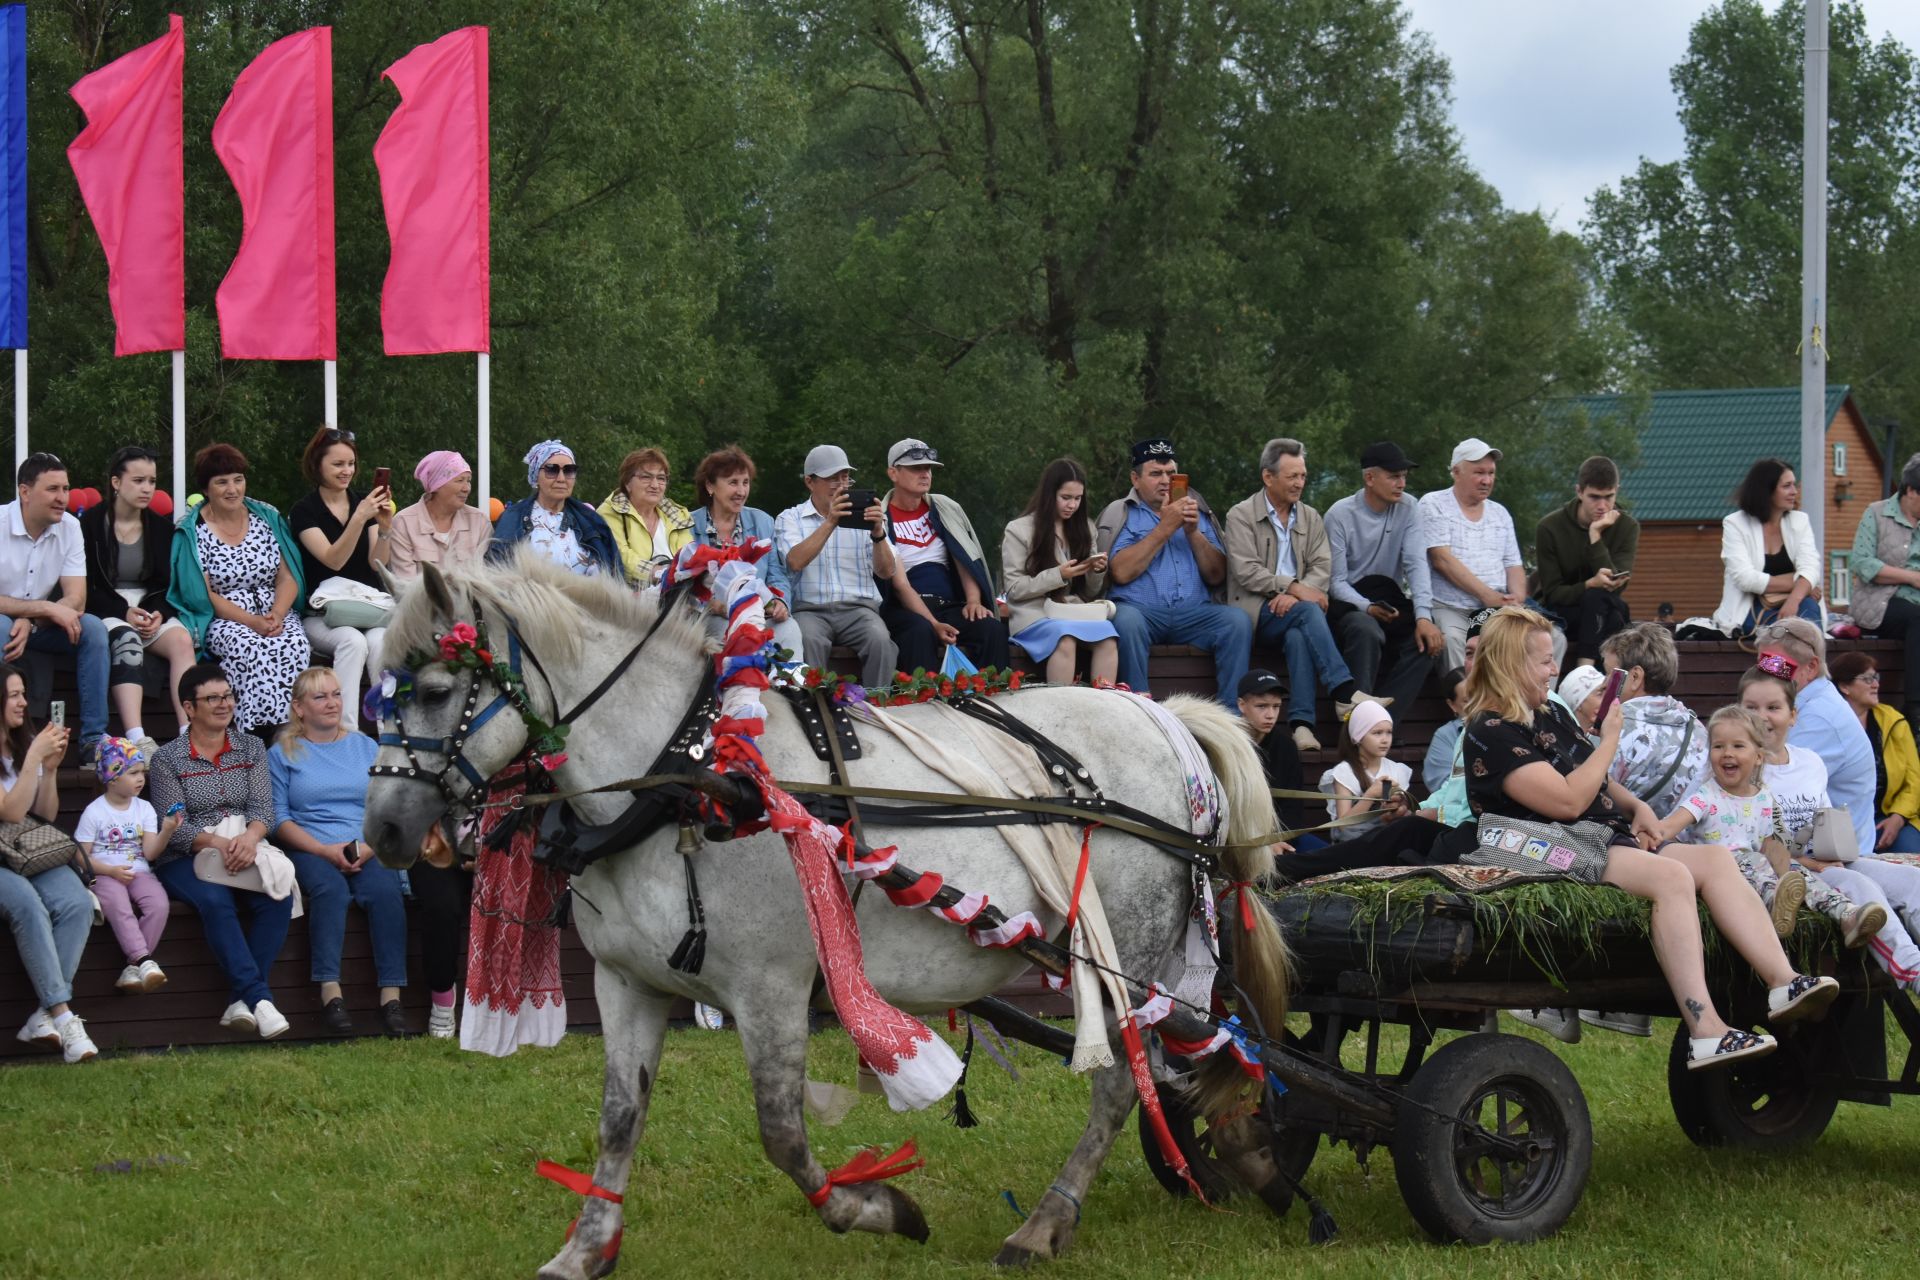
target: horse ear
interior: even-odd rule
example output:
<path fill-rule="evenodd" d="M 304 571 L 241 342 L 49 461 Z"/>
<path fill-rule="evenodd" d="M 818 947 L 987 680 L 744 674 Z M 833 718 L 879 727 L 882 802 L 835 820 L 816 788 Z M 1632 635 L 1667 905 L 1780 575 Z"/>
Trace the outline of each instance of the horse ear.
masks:
<path fill-rule="evenodd" d="M 450 587 L 443 575 L 435 565 L 430 563 L 422 563 L 422 582 L 437 618 L 450 624 L 458 619 Z"/>
<path fill-rule="evenodd" d="M 374 567 L 380 579 L 383 591 L 396 599 L 400 593 L 400 585 L 390 572 L 385 562 L 375 562 Z"/>

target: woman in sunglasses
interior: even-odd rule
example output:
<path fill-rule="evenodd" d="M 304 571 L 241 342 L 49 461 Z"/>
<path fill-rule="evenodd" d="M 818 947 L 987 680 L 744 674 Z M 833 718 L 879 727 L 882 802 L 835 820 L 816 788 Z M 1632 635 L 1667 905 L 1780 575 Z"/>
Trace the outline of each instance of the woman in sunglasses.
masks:
<path fill-rule="evenodd" d="M 602 573 L 624 575 L 620 553 L 608 524 L 591 506 L 572 497 L 579 470 L 572 451 L 559 439 L 548 439 L 533 446 L 524 457 L 531 495 L 506 506 L 495 526 L 487 554 L 489 560 L 504 560 L 517 544 L 524 543 L 567 570 L 587 577 Z"/>
<path fill-rule="evenodd" d="M 1875 852 L 1920 853 L 1920 754 L 1906 717 L 1896 708 L 1881 702 L 1881 676 L 1872 657 L 1856 649 L 1835 655 L 1830 668 L 1831 679 L 1862 724 L 1874 752 L 1877 780 L 1875 803 Z"/>

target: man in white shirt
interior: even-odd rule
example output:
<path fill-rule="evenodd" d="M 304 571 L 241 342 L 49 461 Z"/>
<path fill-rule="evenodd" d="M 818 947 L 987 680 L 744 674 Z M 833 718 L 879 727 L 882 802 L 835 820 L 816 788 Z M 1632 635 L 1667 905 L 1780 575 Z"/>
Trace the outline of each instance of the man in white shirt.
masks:
<path fill-rule="evenodd" d="M 793 580 L 793 615 L 803 634 L 804 660 L 809 667 L 827 668 L 835 643 L 848 644 L 861 660 L 861 683 L 869 688 L 890 683 L 896 672 L 897 647 L 879 613 L 882 597 L 876 578 L 892 579 L 896 562 L 887 538 L 885 507 L 868 492 L 868 507 L 854 521 L 849 487 L 854 469 L 841 447 L 821 444 L 808 453 L 802 475 L 811 499 L 781 512 L 775 520 L 775 544 Z M 842 528 L 841 521 L 868 526 Z"/>
<path fill-rule="evenodd" d="M 8 622 L 8 633 L 0 658 L 13 663 L 26 651 L 76 656 L 82 761 L 90 762 L 107 725 L 109 657 L 109 636 L 101 618 L 85 612 L 86 572 L 83 538 L 78 521 L 67 513 L 69 482 L 65 464 L 52 453 L 36 452 L 23 461 L 17 476 L 17 502 L 0 507 L 0 611 Z"/>
<path fill-rule="evenodd" d="M 1432 617 L 1445 639 L 1447 668 L 1464 665 L 1466 634 L 1473 614 L 1484 608 L 1526 604 L 1526 573 L 1510 512 L 1491 498 L 1501 452 L 1476 437 L 1457 444 L 1450 461 L 1451 488 L 1428 493 L 1420 499 L 1421 533 L 1432 570 Z M 1564 657 L 1565 639 L 1557 627 L 1552 635 L 1556 664 Z"/>

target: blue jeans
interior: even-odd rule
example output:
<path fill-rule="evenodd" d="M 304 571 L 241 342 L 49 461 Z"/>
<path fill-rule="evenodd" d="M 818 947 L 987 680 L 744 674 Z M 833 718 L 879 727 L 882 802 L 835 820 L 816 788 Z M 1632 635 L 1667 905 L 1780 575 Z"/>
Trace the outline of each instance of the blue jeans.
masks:
<path fill-rule="evenodd" d="M 79 694 L 79 733 L 82 746 L 99 739 L 107 729 L 110 641 L 103 620 L 94 614 L 81 614 L 81 640 L 77 646 L 69 640 L 64 629 L 56 625 L 35 625 L 26 646 L 31 651 L 61 656 L 76 655 L 76 682 Z M 0 616 L 0 626 L 11 627 L 12 620 Z"/>
<path fill-rule="evenodd" d="M 1920 853 L 1920 828 L 1916 828 L 1913 824 L 1909 823 L 1903 825 L 1888 848 L 1881 852 Z"/>
<path fill-rule="evenodd" d="M 399 873 L 374 860 L 350 877 L 320 855 L 286 850 L 305 898 L 311 959 L 311 978 L 315 983 L 339 981 L 348 901 L 357 902 L 367 914 L 378 983 L 382 987 L 406 986 L 406 920 Z"/>
<path fill-rule="evenodd" d="M 291 917 L 292 897 L 277 901 L 264 894 L 203 881 L 195 875 L 191 855 L 156 864 L 154 872 L 173 898 L 191 905 L 200 918 L 205 937 L 216 964 L 228 979 L 230 999 L 252 1005 L 272 998 L 267 979 L 286 938 Z M 239 916 L 243 905 L 249 917 L 243 929 Z"/>
<path fill-rule="evenodd" d="M 1260 644 L 1281 646 L 1290 676 L 1283 718 L 1290 723 L 1314 724 L 1316 717 L 1316 705 L 1319 687 L 1337 688 L 1353 679 L 1336 645 L 1324 610 L 1306 601 L 1296 602 L 1285 614 L 1276 616 L 1263 604 L 1254 634 Z"/>
<path fill-rule="evenodd" d="M 1760 627 L 1777 620 L 1780 615 L 1778 608 L 1750 608 L 1742 625 L 1741 634 L 1750 635 Z M 1810 596 L 1802 600 L 1797 612 L 1798 617 L 1811 621 L 1818 627 L 1822 624 L 1821 602 Z"/>
<path fill-rule="evenodd" d="M 62 865 L 27 878 L 0 866 L 0 915 L 13 934 L 23 964 L 42 1010 L 71 1000 L 71 984 L 93 923 L 93 905 L 84 885 L 73 869 Z"/>
<path fill-rule="evenodd" d="M 1137 692 L 1148 692 L 1149 649 L 1154 644 L 1184 643 L 1209 650 L 1215 660 L 1219 701 L 1230 710 L 1237 709 L 1237 687 L 1248 666 L 1253 630 L 1249 616 L 1237 607 L 1204 603 L 1168 608 L 1153 608 L 1118 602 L 1113 622 L 1118 634 L 1118 679 Z"/>

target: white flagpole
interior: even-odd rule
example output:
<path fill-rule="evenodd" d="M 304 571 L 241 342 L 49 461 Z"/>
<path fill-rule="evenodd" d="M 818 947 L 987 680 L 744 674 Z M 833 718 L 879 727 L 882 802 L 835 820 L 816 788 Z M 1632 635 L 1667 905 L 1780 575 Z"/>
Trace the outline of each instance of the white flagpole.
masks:
<path fill-rule="evenodd" d="M 1802 497 L 1801 508 L 1810 521 L 1814 544 L 1824 552 L 1824 505 L 1828 470 L 1826 394 L 1828 345 L 1826 333 L 1827 204 L 1828 44 L 1828 0 L 1810 0 L 1805 7 L 1803 102 L 1803 297 L 1801 334 L 1801 442 L 1799 476 Z"/>
<path fill-rule="evenodd" d="M 28 391 L 27 387 L 28 367 L 27 351 L 24 347 L 15 349 L 14 364 L 14 396 L 16 477 L 29 452 L 28 439 Z"/>
<path fill-rule="evenodd" d="M 324 401 L 323 420 L 325 426 L 339 428 L 337 374 L 337 360 L 323 360 L 323 395 Z"/>
<path fill-rule="evenodd" d="M 478 415 L 475 504 L 483 514 L 490 512 L 490 353 L 480 351 L 477 355 L 477 393 Z"/>
<path fill-rule="evenodd" d="M 181 519 L 186 513 L 186 469 L 185 350 L 172 351 L 172 465 L 175 520 Z"/>

